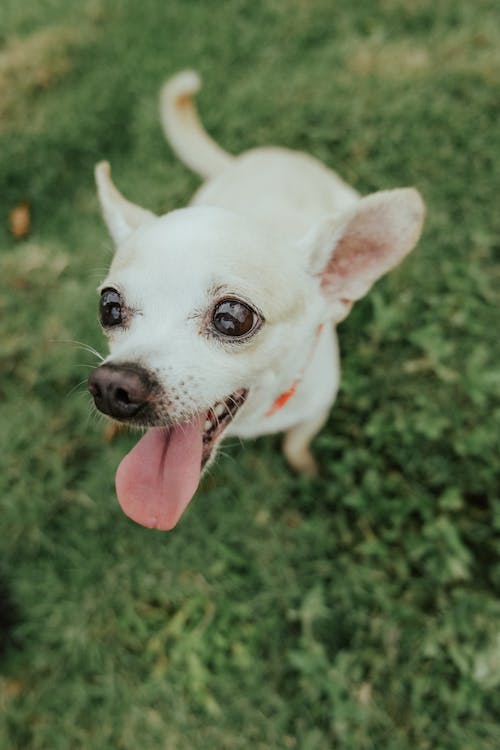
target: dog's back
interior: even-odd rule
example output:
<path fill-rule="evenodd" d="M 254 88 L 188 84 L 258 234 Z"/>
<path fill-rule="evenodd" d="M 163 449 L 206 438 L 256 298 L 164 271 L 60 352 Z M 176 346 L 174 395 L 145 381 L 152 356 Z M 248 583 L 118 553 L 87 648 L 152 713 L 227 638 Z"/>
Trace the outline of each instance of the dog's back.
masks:
<path fill-rule="evenodd" d="M 188 166 L 207 180 L 194 196 L 191 204 L 216 206 L 234 211 L 258 222 L 274 235 L 288 239 L 298 239 L 316 222 L 326 215 L 347 210 L 360 199 L 358 193 L 319 161 L 307 154 L 282 148 L 270 147 L 253 149 L 235 157 L 222 150 L 210 137 L 202 127 L 192 98 L 199 89 L 200 81 L 196 73 L 185 70 L 168 81 L 161 94 L 161 117 L 165 133 L 175 153 Z"/>

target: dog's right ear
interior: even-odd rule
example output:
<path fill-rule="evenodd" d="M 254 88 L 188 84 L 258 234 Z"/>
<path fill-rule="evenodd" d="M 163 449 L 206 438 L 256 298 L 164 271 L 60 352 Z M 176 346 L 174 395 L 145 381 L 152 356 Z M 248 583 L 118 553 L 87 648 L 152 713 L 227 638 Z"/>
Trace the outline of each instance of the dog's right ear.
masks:
<path fill-rule="evenodd" d="M 102 214 L 115 245 L 120 245 L 136 228 L 156 217 L 153 213 L 130 202 L 119 192 L 112 182 L 109 162 L 102 161 L 95 166 L 95 177 Z"/>
<path fill-rule="evenodd" d="M 312 231 L 306 244 L 309 250 L 309 271 L 320 280 L 321 292 L 328 301 L 333 319 L 338 323 L 348 314 L 353 303 L 361 298 L 379 278 L 397 265 L 412 250 L 421 233 L 425 210 L 423 201 L 418 191 L 412 188 L 402 188 L 374 193 L 363 198 L 349 211 L 342 215 L 328 218 Z"/>

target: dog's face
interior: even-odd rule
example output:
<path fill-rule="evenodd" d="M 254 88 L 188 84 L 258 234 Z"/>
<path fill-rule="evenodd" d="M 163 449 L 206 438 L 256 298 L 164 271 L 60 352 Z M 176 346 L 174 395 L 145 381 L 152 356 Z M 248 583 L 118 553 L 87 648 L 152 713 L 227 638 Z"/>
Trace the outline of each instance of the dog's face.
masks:
<path fill-rule="evenodd" d="M 354 301 L 364 294 L 374 281 L 412 248 L 420 230 L 423 211 L 414 191 L 394 191 L 359 201 L 364 207 L 345 216 L 329 218 L 293 248 L 270 237 L 238 215 L 218 208 L 192 207 L 158 217 L 126 201 L 111 184 L 108 165 L 100 165 L 97 174 L 103 212 L 117 249 L 107 277 L 101 286 L 100 319 L 109 340 L 110 355 L 88 380 L 97 408 L 118 420 L 150 428 L 117 470 L 117 495 L 127 515 L 144 525 L 165 529 L 174 526 L 198 485 L 201 470 L 208 465 L 226 429 L 247 409 L 263 411 L 271 405 L 272 397 L 287 387 L 311 353 L 308 346 L 319 324 L 344 318 Z"/>
<path fill-rule="evenodd" d="M 110 415 L 143 425 L 162 426 L 185 421 L 204 411 L 212 424 L 218 416 L 215 432 L 220 437 L 222 424 L 220 404 L 227 404 L 225 426 L 248 397 L 263 389 L 282 367 L 282 360 L 289 357 L 290 348 L 301 349 L 324 305 L 318 292 L 319 282 L 309 275 L 301 257 L 287 252 L 289 248 L 271 242 L 252 225 L 232 213 L 214 208 L 197 207 L 184 209 L 148 221 L 136 229 L 118 246 L 108 275 L 101 286 L 100 317 L 111 350 L 105 364 L 116 371 L 120 367 L 140 372 L 142 378 L 151 384 L 151 393 L 135 414 L 120 413 L 120 403 L 110 405 Z M 207 462 L 213 444 L 207 445 L 203 453 Z"/>

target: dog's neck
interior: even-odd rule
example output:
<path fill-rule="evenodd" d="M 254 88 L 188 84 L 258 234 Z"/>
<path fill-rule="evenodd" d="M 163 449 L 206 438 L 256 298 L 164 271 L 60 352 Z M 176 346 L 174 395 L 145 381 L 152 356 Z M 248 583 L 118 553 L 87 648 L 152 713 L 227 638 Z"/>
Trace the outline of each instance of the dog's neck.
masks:
<path fill-rule="evenodd" d="M 321 323 L 316 328 L 315 335 L 311 350 L 310 355 L 299 375 L 295 379 L 289 388 L 278 396 L 265 414 L 266 417 L 271 417 L 284 407 L 295 394 L 307 367 L 312 358 L 318 343 L 320 335 L 325 324 Z"/>

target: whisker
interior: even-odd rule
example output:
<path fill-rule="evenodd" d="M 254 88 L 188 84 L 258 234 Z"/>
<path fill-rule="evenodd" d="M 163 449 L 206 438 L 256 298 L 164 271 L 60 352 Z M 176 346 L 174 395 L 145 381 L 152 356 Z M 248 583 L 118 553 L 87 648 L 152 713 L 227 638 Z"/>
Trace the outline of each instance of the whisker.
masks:
<path fill-rule="evenodd" d="M 90 276 L 95 276 L 99 275 L 100 278 L 102 278 L 108 273 L 109 269 L 109 267 L 95 267 L 89 271 L 87 275 Z"/>
<path fill-rule="evenodd" d="M 104 427 L 105 425 L 109 423 L 109 419 L 101 412 L 98 410 L 93 401 L 90 401 L 90 409 L 88 410 L 86 422 L 86 428 L 91 420 L 95 423 L 100 423 L 100 425 Z"/>
<path fill-rule="evenodd" d="M 57 340 L 52 340 L 52 343 L 61 344 L 69 344 L 81 349 L 91 354 L 97 358 L 100 362 L 104 361 L 105 357 L 98 352 L 95 348 L 83 342 L 76 340 L 66 340 L 61 339 Z"/>
<path fill-rule="evenodd" d="M 87 379 L 84 379 L 80 381 L 75 385 L 74 385 L 66 395 L 65 398 L 67 399 L 75 393 L 75 391 L 76 391 L 87 383 Z M 87 390 L 85 389 L 80 395 L 85 395 L 87 394 Z"/>

